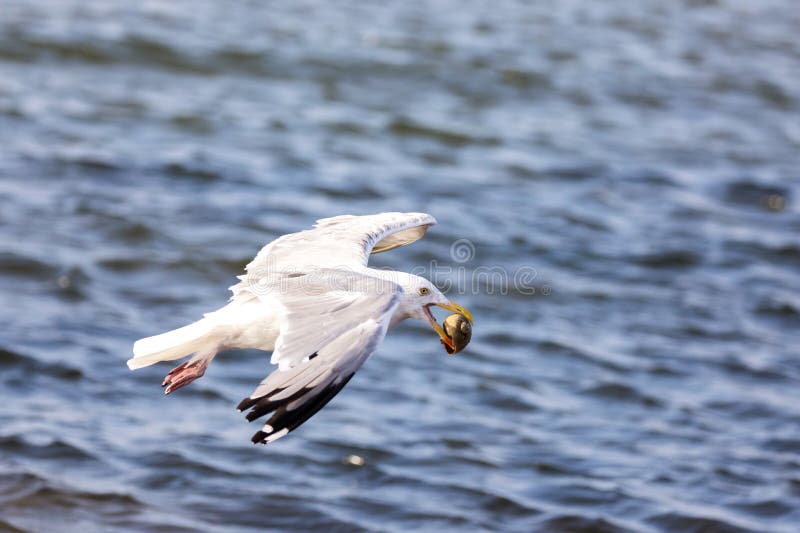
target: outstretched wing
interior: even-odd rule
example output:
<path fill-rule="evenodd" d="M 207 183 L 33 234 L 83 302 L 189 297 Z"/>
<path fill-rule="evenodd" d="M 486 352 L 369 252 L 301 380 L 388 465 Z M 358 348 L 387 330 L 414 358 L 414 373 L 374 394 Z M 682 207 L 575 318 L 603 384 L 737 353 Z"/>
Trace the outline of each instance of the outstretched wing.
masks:
<path fill-rule="evenodd" d="M 402 290 L 398 285 L 365 275 L 349 272 L 318 271 L 311 274 L 284 278 L 279 287 L 277 281 L 272 289 L 278 292 L 272 294 L 281 304 L 280 332 L 271 361 L 279 365 L 279 369 L 267 376 L 249 397 L 245 398 L 238 406 L 239 411 L 249 410 L 246 417 L 250 422 L 272 412 L 272 415 L 252 439 L 254 443 L 268 443 L 285 435 L 310 418 L 339 392 L 384 338 L 393 312 L 401 298 Z"/>
<path fill-rule="evenodd" d="M 314 268 L 350 268 L 366 266 L 370 253 L 378 253 L 411 243 L 423 237 L 428 227 L 436 224 L 435 218 L 425 213 L 408 213 L 391 212 L 372 215 L 360 216 L 346 215 L 318 220 L 312 229 L 283 236 L 265 246 L 247 266 L 248 276 L 268 273 L 294 271 L 302 272 Z"/>

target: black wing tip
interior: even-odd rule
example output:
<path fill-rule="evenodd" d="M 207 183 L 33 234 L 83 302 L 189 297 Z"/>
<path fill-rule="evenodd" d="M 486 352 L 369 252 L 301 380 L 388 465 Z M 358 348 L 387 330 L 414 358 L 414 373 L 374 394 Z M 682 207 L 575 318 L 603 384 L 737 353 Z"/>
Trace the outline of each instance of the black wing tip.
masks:
<path fill-rule="evenodd" d="M 248 409 L 254 404 L 258 401 L 258 399 L 254 399 L 250 397 L 246 397 L 237 405 L 236 409 L 240 412 L 242 412 Z"/>
<path fill-rule="evenodd" d="M 276 389 L 267 395 L 251 400 L 248 398 L 242 401 L 241 406 L 247 402 L 247 404 L 244 410 L 250 409 L 246 416 L 249 423 L 301 397 L 308 392 L 308 389 L 301 389 L 290 395 L 279 400 L 272 399 L 285 389 L 281 389 Z"/>
<path fill-rule="evenodd" d="M 251 408 L 253 409 L 245 416 L 250 422 L 273 411 L 273 413 L 265 425 L 270 431 L 259 430 L 252 436 L 251 441 L 255 444 L 267 444 L 289 433 L 305 422 L 325 406 L 348 382 L 355 374 L 350 374 L 336 383 L 332 383 L 315 395 L 308 397 L 309 389 L 302 389 L 289 397 L 278 401 L 270 400 L 279 390 L 267 396 L 256 399 L 246 398 L 238 405 L 240 410 Z M 306 395 L 305 402 L 291 410 L 287 409 L 287 405 Z"/>

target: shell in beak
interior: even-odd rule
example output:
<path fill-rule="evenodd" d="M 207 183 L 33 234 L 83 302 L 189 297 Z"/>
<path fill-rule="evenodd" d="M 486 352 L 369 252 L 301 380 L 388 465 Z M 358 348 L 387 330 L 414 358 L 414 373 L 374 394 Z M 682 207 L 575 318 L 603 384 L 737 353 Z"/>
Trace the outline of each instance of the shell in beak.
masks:
<path fill-rule="evenodd" d="M 445 343 L 445 348 L 448 354 L 452 355 L 457 353 L 464 349 L 469 343 L 471 339 L 472 328 L 472 324 L 465 316 L 458 314 L 452 314 L 447 317 L 443 323 L 443 329 L 446 335 L 450 338 L 453 343 L 452 348 Z"/>
<path fill-rule="evenodd" d="M 444 327 L 440 326 L 431 312 L 429 306 L 424 306 L 424 312 L 432 329 L 438 334 L 442 343 L 445 347 L 446 352 L 451 355 L 459 352 L 468 344 L 471 338 L 471 328 L 473 320 L 471 313 L 465 308 L 450 301 L 448 304 L 434 304 L 454 312 L 454 314 L 447 317 L 444 323 Z"/>

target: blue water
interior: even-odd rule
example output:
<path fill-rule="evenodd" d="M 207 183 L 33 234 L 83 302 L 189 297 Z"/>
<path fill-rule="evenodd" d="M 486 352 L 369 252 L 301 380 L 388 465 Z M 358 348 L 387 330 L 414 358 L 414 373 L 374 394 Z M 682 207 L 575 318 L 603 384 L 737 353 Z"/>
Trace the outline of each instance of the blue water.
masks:
<path fill-rule="evenodd" d="M 0 13 L 0 531 L 251 531 L 278 530 L 372 531 L 797 531 L 800 515 L 800 15 L 793 1 L 567 2 L 164 2 L 3 1 Z M 424 323 L 398 327 L 332 404 L 291 435 L 264 448 L 250 444 L 254 429 L 234 407 L 270 370 L 266 354 L 244 350 L 219 355 L 204 378 L 166 398 L 159 386 L 168 364 L 132 373 L 125 366 L 133 340 L 187 323 L 225 303 L 229 284 L 264 243 L 325 216 L 392 210 L 430 212 L 440 221 L 421 242 L 375 257 L 373 264 L 405 270 L 424 267 L 476 316 L 473 341 L 463 354 L 449 358 Z M 475 254 L 459 264 L 450 247 L 467 238 Z M 531 274 L 515 286 L 515 273 Z"/>

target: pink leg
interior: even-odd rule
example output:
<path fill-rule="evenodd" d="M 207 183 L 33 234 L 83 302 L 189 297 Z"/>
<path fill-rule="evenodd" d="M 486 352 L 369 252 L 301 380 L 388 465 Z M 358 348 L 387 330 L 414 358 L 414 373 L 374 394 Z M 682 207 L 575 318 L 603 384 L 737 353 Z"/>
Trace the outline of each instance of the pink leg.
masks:
<path fill-rule="evenodd" d="M 203 376 L 212 358 L 192 359 L 181 364 L 176 367 L 167 375 L 162 383 L 162 387 L 166 387 L 165 394 L 168 394 L 187 385 L 193 381 Z"/>

